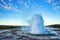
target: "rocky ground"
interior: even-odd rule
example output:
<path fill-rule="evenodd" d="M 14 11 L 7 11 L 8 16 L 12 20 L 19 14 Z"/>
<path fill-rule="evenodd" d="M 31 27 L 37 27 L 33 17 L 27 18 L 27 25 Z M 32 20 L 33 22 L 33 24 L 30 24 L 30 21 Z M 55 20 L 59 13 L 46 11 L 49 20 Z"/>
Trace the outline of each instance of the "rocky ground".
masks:
<path fill-rule="evenodd" d="M 0 40 L 53 40 L 49 37 L 51 36 L 35 36 L 24 33 L 19 30 L 0 30 Z M 54 38 L 54 40 L 58 40 L 58 38 Z"/>

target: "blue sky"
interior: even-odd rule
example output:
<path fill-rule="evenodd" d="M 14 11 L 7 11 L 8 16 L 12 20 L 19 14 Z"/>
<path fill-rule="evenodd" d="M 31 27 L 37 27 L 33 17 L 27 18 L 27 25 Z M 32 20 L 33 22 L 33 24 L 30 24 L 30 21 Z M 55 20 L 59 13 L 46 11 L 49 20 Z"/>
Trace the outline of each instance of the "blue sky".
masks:
<path fill-rule="evenodd" d="M 29 22 L 27 21 L 31 20 L 32 16 L 35 14 L 41 14 L 43 16 L 44 22 L 45 25 L 58 24 L 60 24 L 60 2 L 59 4 L 60 1 L 58 0 L 52 0 L 54 1 L 50 0 L 0 0 L 0 25 L 29 25 Z"/>

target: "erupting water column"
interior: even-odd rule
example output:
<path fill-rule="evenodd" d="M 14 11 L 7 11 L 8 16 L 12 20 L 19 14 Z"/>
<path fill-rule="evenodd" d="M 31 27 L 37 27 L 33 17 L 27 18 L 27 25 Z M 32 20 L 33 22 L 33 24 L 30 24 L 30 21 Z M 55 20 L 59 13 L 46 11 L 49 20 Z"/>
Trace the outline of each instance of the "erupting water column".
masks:
<path fill-rule="evenodd" d="M 31 29 L 30 33 L 33 34 L 46 34 L 46 32 L 44 26 L 44 21 L 41 15 L 39 14 L 35 14 L 32 19 Z"/>

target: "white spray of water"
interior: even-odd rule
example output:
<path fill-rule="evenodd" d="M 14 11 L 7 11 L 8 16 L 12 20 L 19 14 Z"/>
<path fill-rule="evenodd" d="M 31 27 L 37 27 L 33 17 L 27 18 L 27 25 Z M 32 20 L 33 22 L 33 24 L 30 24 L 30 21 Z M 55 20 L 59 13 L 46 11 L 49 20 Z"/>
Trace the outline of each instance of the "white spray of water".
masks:
<path fill-rule="evenodd" d="M 31 29 L 30 33 L 35 34 L 45 34 L 46 33 L 45 30 L 44 25 L 44 21 L 41 15 L 39 14 L 35 14 L 32 19 Z"/>

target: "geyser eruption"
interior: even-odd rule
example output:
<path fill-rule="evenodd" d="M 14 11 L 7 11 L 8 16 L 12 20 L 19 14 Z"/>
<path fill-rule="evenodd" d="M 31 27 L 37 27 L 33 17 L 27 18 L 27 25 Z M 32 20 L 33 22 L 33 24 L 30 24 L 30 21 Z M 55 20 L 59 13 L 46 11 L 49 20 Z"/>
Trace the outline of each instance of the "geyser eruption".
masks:
<path fill-rule="evenodd" d="M 44 21 L 41 15 L 39 14 L 35 14 L 32 19 L 31 29 L 30 33 L 35 34 L 46 34 L 46 32 L 44 26 Z"/>

